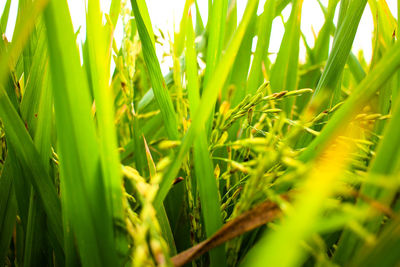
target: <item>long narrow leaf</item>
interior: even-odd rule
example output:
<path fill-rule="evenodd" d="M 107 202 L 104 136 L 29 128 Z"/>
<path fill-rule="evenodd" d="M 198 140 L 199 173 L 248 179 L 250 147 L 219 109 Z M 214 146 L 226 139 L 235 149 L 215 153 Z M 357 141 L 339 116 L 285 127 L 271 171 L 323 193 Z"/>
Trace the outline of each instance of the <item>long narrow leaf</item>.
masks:
<path fill-rule="evenodd" d="M 108 195 L 105 190 L 105 183 L 104 178 L 109 178 L 101 173 L 101 164 L 95 128 L 91 115 L 88 83 L 80 63 L 79 56 L 75 42 L 75 38 L 68 10 L 67 3 L 60 1 L 51 1 L 44 12 L 45 22 L 49 37 L 49 45 L 50 65 L 53 70 L 51 74 L 52 79 L 58 140 L 58 146 L 61 168 L 61 185 L 63 196 L 64 213 L 75 235 L 81 261 L 84 266 L 107 266 L 116 262 L 116 254 L 113 239 L 113 219 L 109 211 L 107 203 Z"/>
<path fill-rule="evenodd" d="M 158 104 L 164 120 L 164 124 L 169 138 L 173 140 L 178 139 L 178 133 L 177 120 L 174 108 L 164 79 L 161 72 L 160 66 L 155 53 L 154 46 L 151 41 L 149 33 L 146 29 L 145 23 L 142 17 L 138 4 L 137 0 L 131 0 L 133 10 L 138 28 L 139 35 L 141 39 L 143 48 L 143 53 L 147 67 L 149 72 L 154 94 Z"/>
<path fill-rule="evenodd" d="M 222 225 L 222 220 L 220 210 L 220 204 L 217 185 L 215 181 L 213 164 L 210 158 L 206 133 L 205 134 L 204 128 L 194 142 L 194 160 L 197 183 L 199 190 L 202 211 L 207 237 L 212 236 Z M 188 93 L 190 108 L 190 113 L 192 114 L 197 110 L 200 99 L 197 70 L 197 58 L 194 46 L 194 34 L 191 16 L 188 16 L 186 50 L 188 88 Z M 212 266 L 226 266 L 226 259 L 224 247 L 219 247 L 210 252 L 210 262 Z"/>

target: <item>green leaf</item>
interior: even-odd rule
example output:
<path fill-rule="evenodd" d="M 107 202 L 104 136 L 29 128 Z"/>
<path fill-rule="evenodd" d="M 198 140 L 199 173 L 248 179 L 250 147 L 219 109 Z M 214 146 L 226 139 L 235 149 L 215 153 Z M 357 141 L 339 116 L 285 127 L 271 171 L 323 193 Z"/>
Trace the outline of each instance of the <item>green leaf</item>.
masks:
<path fill-rule="evenodd" d="M 196 23 L 195 30 L 196 36 L 197 36 L 203 33 L 205 29 L 201 16 L 198 5 L 197 0 L 195 0 L 196 12 Z"/>
<path fill-rule="evenodd" d="M 9 156 L 13 154 L 12 159 L 14 171 L 18 171 L 14 178 L 19 185 L 23 184 L 28 190 L 28 194 L 23 197 L 28 203 L 29 187 L 32 184 L 48 217 L 48 222 L 51 239 L 54 239 L 56 244 L 63 244 L 63 238 L 61 218 L 61 209 L 59 200 L 56 191 L 46 170 L 46 166 L 41 161 L 41 156 L 36 149 L 34 143 L 29 135 L 25 126 L 16 110 L 16 105 L 11 103 L 4 89 L 6 76 L 9 72 L 8 68 L 14 64 L 13 60 L 21 53 L 30 33 L 35 25 L 38 17 L 47 2 L 43 1 L 37 1 L 34 3 L 28 3 L 25 9 L 22 10 L 21 19 L 17 21 L 14 33 L 15 39 L 2 59 L 0 66 L 2 70 L 0 77 L 0 116 L 5 127 L 9 150 L 8 149 Z M 22 212 L 29 205 L 20 206 Z M 22 241 L 18 245 L 23 246 Z"/>
<path fill-rule="evenodd" d="M 0 178 L 0 237 L 0 262 L 3 263 L 5 262 L 5 257 L 9 249 L 10 242 L 12 237 L 14 227 L 17 213 L 17 205 L 14 192 L 12 180 L 14 178 L 12 174 L 12 169 L 10 161 L 11 159 L 7 157 L 4 165 L 2 171 Z"/>
<path fill-rule="evenodd" d="M 366 245 L 350 260 L 349 266 L 355 266 L 353 267 L 364 266 L 376 266 L 389 267 L 394 266 L 399 263 L 400 259 L 400 254 L 396 252 L 400 249 L 400 223 L 397 219 L 390 222 L 385 228 L 378 239 L 375 244 L 371 245 Z"/>
<path fill-rule="evenodd" d="M 45 22 L 49 38 L 49 51 L 56 124 L 58 139 L 58 154 L 60 159 L 61 187 L 63 198 L 63 213 L 68 223 L 64 227 L 70 226 L 72 231 L 75 235 L 77 245 L 81 261 L 84 266 L 109 266 L 117 262 L 116 251 L 113 238 L 113 219 L 109 203 L 110 195 L 106 186 L 109 185 L 108 173 L 102 173 L 102 168 L 97 136 L 91 113 L 91 104 L 88 83 L 84 71 L 81 66 L 70 16 L 66 2 L 60 1 L 50 1 L 44 13 Z M 66 255 L 74 255 L 70 251 Z M 67 244 L 65 248 L 71 248 Z"/>
<path fill-rule="evenodd" d="M 164 79 L 162 75 L 159 63 L 155 53 L 154 46 L 151 41 L 150 34 L 147 29 L 144 21 L 142 17 L 142 9 L 139 9 L 137 0 L 131 0 L 133 11 L 135 15 L 135 20 L 137 24 L 138 28 L 139 35 L 142 43 L 142 48 L 144 57 L 150 76 L 151 83 L 153 87 L 153 91 L 157 102 L 164 120 L 164 126 L 167 132 L 169 139 L 173 140 L 177 140 L 179 137 L 178 131 L 176 114 Z"/>
<path fill-rule="evenodd" d="M 49 219 L 50 230 L 54 233 L 58 243 L 63 244 L 62 234 L 61 211 L 60 203 L 55 189 L 47 172 L 46 169 L 40 159 L 40 155 L 37 150 L 25 127 L 4 91 L 5 90 L 0 90 L 0 117 L 5 125 L 6 135 L 15 152 L 21 164 L 31 175 L 27 177 L 23 175 L 26 179 L 31 179 L 23 181 L 23 182 L 32 184 L 39 197 Z"/>
<path fill-rule="evenodd" d="M 122 182 L 122 177 L 119 156 L 117 149 L 117 139 L 114 121 L 114 105 L 112 91 L 109 84 L 110 67 L 109 65 L 111 54 L 111 47 L 107 45 L 109 41 L 102 25 L 102 16 L 99 1 L 95 0 L 89 0 L 87 12 L 87 36 L 86 40 L 88 48 L 88 56 L 89 62 L 85 62 L 90 66 L 90 74 L 91 82 L 96 108 L 98 137 L 99 137 L 100 156 L 105 189 L 107 197 L 107 205 L 113 220 L 124 221 L 124 210 L 122 202 L 122 192 L 121 188 Z M 118 250 L 128 251 L 128 243 L 126 238 L 119 236 L 117 240 Z"/>
<path fill-rule="evenodd" d="M 11 0 L 7 0 L 4 7 L 3 12 L 0 19 L 0 33 L 5 33 L 7 26 L 8 22 L 8 18 L 11 4 Z"/>
<path fill-rule="evenodd" d="M 28 76 L 25 92 L 22 99 L 21 106 L 21 114 L 33 139 L 40 156 L 41 161 L 47 172 L 49 172 L 49 161 L 51 153 L 50 144 L 51 140 L 53 112 L 52 111 L 52 98 L 51 89 L 49 86 L 49 77 L 46 34 L 42 20 L 37 23 L 35 38 L 30 37 L 29 46 L 34 49 L 24 50 L 24 57 L 29 57 L 31 62 L 24 71 Z M 46 217 L 43 207 L 37 197 L 37 193 L 32 189 L 30 195 L 29 211 L 26 232 L 24 254 L 24 263 L 28 265 L 39 265 L 46 261 L 52 253 L 50 244 L 47 239 Z M 52 239 L 50 243 L 54 244 L 56 259 L 60 264 L 64 264 L 64 257 L 62 249 L 63 245 Z M 30 51 L 34 55 L 27 55 Z M 29 172 L 23 175 L 29 176 Z"/>
<path fill-rule="evenodd" d="M 254 94 L 258 87 L 262 84 L 263 80 L 262 69 L 262 63 L 264 63 L 265 67 L 268 68 L 267 62 L 265 62 L 266 57 L 265 55 L 265 51 L 268 51 L 270 40 L 272 28 L 272 22 L 275 17 L 276 3 L 278 2 L 274 0 L 267 0 L 264 5 L 264 11 L 261 15 L 257 33 L 257 44 L 252 63 L 251 68 L 247 81 L 247 87 L 246 89 L 247 93 Z"/>
<path fill-rule="evenodd" d="M 109 12 L 111 21 L 114 28 L 115 27 L 116 27 L 118 19 L 120 13 L 121 5 L 121 0 L 112 0 L 111 3 Z"/>
<path fill-rule="evenodd" d="M 313 96 L 309 105 L 310 109 L 320 112 L 325 108 L 327 108 L 333 96 L 333 92 L 335 89 L 338 81 L 349 55 L 356 33 L 360 20 L 367 2 L 367 0 L 362 0 L 358 1 L 351 1 L 350 3 L 343 22 L 335 35 L 333 46 L 324 69 L 324 71 L 316 88 Z"/>
<path fill-rule="evenodd" d="M 237 27 L 237 1 L 235 0 L 231 0 L 230 2 L 229 0 L 228 7 L 226 21 L 226 27 L 225 32 L 224 43 L 223 47 L 226 47 L 229 43 L 229 42 L 235 31 Z M 197 13 L 196 16 L 197 18 Z"/>
<path fill-rule="evenodd" d="M 230 74 L 228 86 L 231 87 L 233 86 L 233 89 L 224 87 L 224 90 L 229 92 L 224 92 L 222 95 L 226 97 L 222 100 L 228 100 L 231 106 L 236 106 L 245 96 L 247 92 L 247 85 L 246 81 L 248 76 L 251 59 L 252 51 L 251 51 L 253 40 L 255 33 L 256 16 L 254 16 L 250 22 L 248 29 L 247 29 L 236 58 Z M 230 96 L 227 94 L 232 94 L 231 99 L 227 98 Z M 227 90 L 233 90 L 231 92 Z M 232 131 L 236 132 L 235 130 Z M 253 62 L 254 65 L 254 59 Z"/>
<path fill-rule="evenodd" d="M 148 11 L 147 5 L 145 0 L 136 0 L 137 8 L 137 9 L 140 13 L 140 17 L 144 24 L 146 28 L 145 27 L 146 31 L 147 32 L 153 46 L 154 48 L 155 46 L 155 41 L 154 34 L 150 18 Z M 137 13 L 135 13 L 135 10 L 132 3 L 132 8 L 134 12 L 135 16 L 137 16 Z M 135 22 L 138 18 L 135 17 Z M 131 0 L 131 4 L 132 2 L 132 0 Z"/>
<path fill-rule="evenodd" d="M 203 128 L 194 142 L 194 148 L 193 152 L 195 173 L 198 188 L 200 196 L 202 211 L 207 238 L 211 236 L 222 227 L 222 219 L 220 211 L 220 204 L 218 190 L 215 176 L 214 175 L 214 169 L 210 154 L 208 149 L 209 145 L 208 145 L 206 133 Z M 199 78 L 198 80 L 197 58 L 195 49 L 193 25 L 191 16 L 188 16 L 187 22 L 186 55 L 186 69 L 188 84 L 187 88 L 189 101 L 190 113 L 192 116 L 197 109 L 200 101 Z M 226 266 L 226 261 L 225 250 L 223 246 L 221 246 L 211 251 L 210 252 L 210 266 Z"/>
<path fill-rule="evenodd" d="M 210 79 L 212 78 L 216 69 L 217 63 L 219 62 L 221 54 L 223 50 L 224 40 L 225 34 L 226 20 L 228 4 L 228 0 L 217 0 L 212 2 L 211 13 L 210 10 L 210 1 L 209 4 L 209 14 L 207 26 L 207 44 L 206 61 L 206 65 L 203 83 L 203 88 L 207 87 Z M 206 132 L 210 132 L 211 128 L 212 117 L 214 112 L 212 111 L 210 115 L 210 118 L 207 122 Z"/>
<path fill-rule="evenodd" d="M 285 90 L 290 91 L 295 90 L 297 85 L 297 76 L 299 52 L 300 28 L 301 11 L 303 0 L 295 0 L 292 6 L 292 10 L 288 21 L 285 26 L 285 31 L 279 52 L 278 53 L 275 63 L 271 70 L 270 81 L 272 91 L 277 92 Z M 283 103 L 284 109 L 288 116 L 291 117 L 292 109 L 292 99 L 288 99 Z"/>

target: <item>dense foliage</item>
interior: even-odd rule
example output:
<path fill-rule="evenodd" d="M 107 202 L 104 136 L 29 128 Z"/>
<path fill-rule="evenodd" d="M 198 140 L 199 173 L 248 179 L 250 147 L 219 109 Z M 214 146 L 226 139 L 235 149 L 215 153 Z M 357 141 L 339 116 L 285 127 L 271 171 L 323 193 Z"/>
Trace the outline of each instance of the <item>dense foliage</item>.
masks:
<path fill-rule="evenodd" d="M 112 0 L 108 14 L 101 14 L 98 0 L 88 0 L 86 11 L 86 37 L 83 43 L 77 42 L 66 0 L 19 0 L 17 19 L 11 42 L 3 35 L 8 23 L 11 0 L 7 0 L 0 21 L 0 143 L 0 265 L 13 266 L 191 266 L 397 266 L 400 262 L 399 180 L 400 154 L 400 49 L 398 25 L 385 0 L 329 0 L 326 7 L 319 1 L 325 20 L 311 47 L 300 29 L 303 0 L 249 0 L 239 22 L 236 0 L 208 0 L 208 21 L 202 21 L 196 0 L 186 0 L 178 31 L 171 37 L 153 28 L 145 0 Z M 373 52 L 371 61 L 367 63 L 362 54 L 354 55 L 351 50 L 361 17 L 368 3 L 374 19 Z M 273 21 L 282 19 L 281 13 L 285 8 L 290 11 L 281 45 L 275 59 L 272 63 L 268 54 Z M 166 55 L 173 63 L 169 73 L 163 76 L 156 50 L 160 45 L 171 49 Z M 118 48 L 113 36 L 117 19 L 122 19 L 124 30 L 122 45 Z M 305 62 L 299 60 L 299 42 L 304 42 L 307 55 Z M 258 5 L 263 6 L 263 12 L 257 16 Z M 110 75 L 110 65 L 116 66 Z"/>

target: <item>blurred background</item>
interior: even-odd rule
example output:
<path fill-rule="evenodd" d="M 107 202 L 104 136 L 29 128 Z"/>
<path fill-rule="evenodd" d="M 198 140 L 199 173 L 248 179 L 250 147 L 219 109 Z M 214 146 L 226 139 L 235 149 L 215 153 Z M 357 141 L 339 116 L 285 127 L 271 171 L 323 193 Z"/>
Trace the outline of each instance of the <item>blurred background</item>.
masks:
<path fill-rule="evenodd" d="M 182 15 L 185 0 L 146 0 L 155 34 L 159 33 L 158 29 L 162 30 L 167 39 L 173 40 L 173 30 L 179 31 L 179 22 Z M 322 26 L 324 21 L 324 16 L 317 0 L 304 0 L 302 11 L 302 20 L 301 29 L 308 43 L 312 47 L 314 44 L 314 35 L 318 33 Z M 373 24 L 372 15 L 369 6 L 367 5 L 356 35 L 352 51 L 356 56 L 362 49 L 366 60 L 369 63 L 372 53 L 372 42 Z M 290 14 L 291 5 L 288 5 L 282 12 L 283 16 L 275 18 L 272 30 L 269 52 L 271 61 L 274 61 L 280 45 L 284 32 L 283 22 L 286 22 Z M 72 21 L 75 31 L 79 31 L 78 38 L 78 42 L 82 42 L 85 37 L 85 0 L 67 0 L 69 5 Z M 172 60 L 165 56 L 169 51 L 168 41 L 162 45 L 157 45 L 157 54 L 162 65 L 162 70 L 165 75 L 172 65 Z M 9 22 L 6 32 L 7 39 L 11 40 L 17 12 L 18 4 L 18 0 L 13 0 L 11 6 Z M 122 41 L 123 31 L 123 25 L 120 17 L 115 30 L 115 39 L 119 49 Z M 207 17 L 208 6 L 208 0 L 198 0 L 199 8 L 205 25 Z M 238 7 L 238 23 L 244 11 L 247 1 L 245 0 L 236 0 Z M 397 0 L 385 0 L 386 1 L 397 20 Z M 108 13 L 111 0 L 100 0 L 102 12 Z M 300 60 L 304 62 L 306 54 L 304 43 L 300 39 Z M 258 14 L 262 13 L 265 0 L 261 0 L 259 4 Z M 1 1 L 0 8 L 0 14 L 5 6 L 5 1 Z M 328 0 L 319 0 L 324 6 L 328 6 Z M 128 7 L 130 7 L 130 0 L 123 0 Z M 335 20 L 337 19 L 339 8 L 339 4 L 336 11 Z M 256 42 L 253 42 L 253 49 L 255 49 Z M 191 13 L 195 16 L 195 12 Z"/>

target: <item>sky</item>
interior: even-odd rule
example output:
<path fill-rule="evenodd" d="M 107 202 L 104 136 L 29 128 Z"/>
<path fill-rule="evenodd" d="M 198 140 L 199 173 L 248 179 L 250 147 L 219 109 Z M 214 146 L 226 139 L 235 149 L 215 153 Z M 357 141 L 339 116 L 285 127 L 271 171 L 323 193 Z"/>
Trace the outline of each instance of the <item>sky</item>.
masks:
<path fill-rule="evenodd" d="M 182 15 L 185 0 L 146 0 L 153 27 L 162 29 L 165 32 L 170 32 L 170 36 L 173 37 L 172 30 L 179 25 L 179 20 Z M 313 31 L 318 33 L 324 21 L 324 17 L 322 12 L 319 7 L 317 0 L 304 0 L 302 11 L 302 17 L 301 28 L 310 46 L 314 45 Z M 363 50 L 365 58 L 369 61 L 371 57 L 372 41 L 371 42 L 373 27 L 372 16 L 368 4 L 361 20 L 359 28 L 353 44 L 353 51 L 356 55 L 359 50 Z M 83 41 L 85 34 L 85 0 L 67 0 L 69 5 L 71 16 L 75 31 L 81 26 L 80 34 L 77 41 Z M 280 43 L 284 32 L 284 28 L 281 19 L 277 18 L 273 23 L 269 52 L 272 53 L 271 59 L 274 60 L 275 55 L 279 50 Z M 12 0 L 10 15 L 10 21 L 6 31 L 7 38 L 11 40 L 17 12 L 17 0 Z M 123 30 L 121 20 L 118 21 L 115 33 L 115 37 L 118 47 L 121 43 Z M 200 11 L 204 21 L 207 17 L 207 0 L 198 0 Z M 238 17 L 241 19 L 247 0 L 237 0 L 238 10 Z M 393 14 L 397 17 L 397 0 L 386 0 Z M 100 0 L 102 12 L 108 13 L 111 0 Z M 300 60 L 305 60 L 305 48 L 302 42 L 300 42 Z M 283 16 L 286 21 L 290 13 L 290 7 L 286 7 L 283 11 Z M 167 59 L 163 64 L 163 72 L 167 72 L 169 63 Z M 265 0 L 261 0 L 260 3 L 258 13 L 262 12 Z M 5 5 L 5 0 L 0 0 L 0 15 Z M 157 47 L 160 61 L 163 53 L 161 47 Z M 329 0 L 320 0 L 326 7 Z M 125 0 L 129 5 L 130 1 Z"/>

